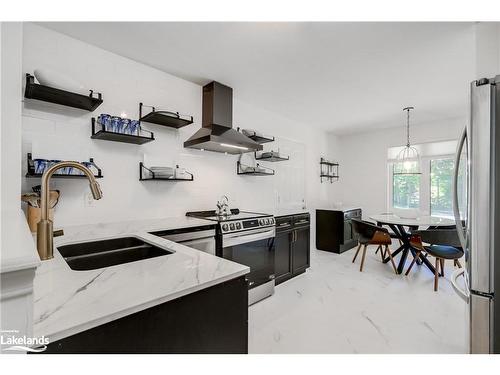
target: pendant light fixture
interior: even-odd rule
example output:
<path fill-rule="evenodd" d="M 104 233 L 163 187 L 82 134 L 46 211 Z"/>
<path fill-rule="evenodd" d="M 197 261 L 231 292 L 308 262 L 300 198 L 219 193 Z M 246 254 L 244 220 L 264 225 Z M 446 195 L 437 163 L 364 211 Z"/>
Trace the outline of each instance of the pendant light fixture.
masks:
<path fill-rule="evenodd" d="M 414 107 L 406 107 L 402 110 L 407 112 L 407 122 L 406 126 L 407 134 L 407 142 L 406 144 L 397 155 L 396 161 L 393 166 L 393 174 L 406 175 L 421 174 L 420 169 L 420 156 L 417 149 L 410 144 L 410 110 L 414 110 Z"/>

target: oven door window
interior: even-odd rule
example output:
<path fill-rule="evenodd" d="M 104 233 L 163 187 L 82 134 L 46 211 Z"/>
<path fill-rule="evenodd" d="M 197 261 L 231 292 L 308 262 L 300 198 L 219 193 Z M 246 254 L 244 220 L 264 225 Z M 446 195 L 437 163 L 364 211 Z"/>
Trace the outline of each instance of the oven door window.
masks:
<path fill-rule="evenodd" d="M 223 245 L 223 258 L 245 265 L 250 267 L 250 272 L 247 276 L 250 289 L 274 279 L 275 250 L 274 237 L 230 246 Z"/>

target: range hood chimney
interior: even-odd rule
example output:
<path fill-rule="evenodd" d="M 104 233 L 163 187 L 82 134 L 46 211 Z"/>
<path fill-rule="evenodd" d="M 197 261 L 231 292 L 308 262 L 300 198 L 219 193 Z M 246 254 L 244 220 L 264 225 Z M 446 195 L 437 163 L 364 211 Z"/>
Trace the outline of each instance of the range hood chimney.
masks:
<path fill-rule="evenodd" d="M 203 87 L 202 116 L 202 128 L 194 134 L 188 140 L 184 142 L 184 147 L 233 154 L 237 154 L 262 150 L 263 146 L 236 130 L 232 128 L 232 88 L 214 81 Z"/>

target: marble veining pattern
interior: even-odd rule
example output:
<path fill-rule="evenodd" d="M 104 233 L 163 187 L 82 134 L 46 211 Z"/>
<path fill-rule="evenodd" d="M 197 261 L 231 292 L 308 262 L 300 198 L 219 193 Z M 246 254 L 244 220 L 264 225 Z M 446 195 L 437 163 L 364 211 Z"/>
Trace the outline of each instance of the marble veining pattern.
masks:
<path fill-rule="evenodd" d="M 439 278 L 439 292 L 433 292 L 433 274 L 424 266 L 415 266 L 409 276 L 395 275 L 389 264 L 382 264 L 374 248 L 367 252 L 364 271 L 359 273 L 359 262 L 352 264 L 352 250 L 341 255 L 315 250 L 311 254 L 311 268 L 304 274 L 277 286 L 274 296 L 249 307 L 249 353 L 467 353 L 466 312 L 467 306 L 455 293 L 449 281 L 452 270 L 452 262 L 447 262 L 445 278 Z"/>
<path fill-rule="evenodd" d="M 158 237 L 147 232 L 158 230 L 191 227 L 210 224 L 204 220 L 189 218 L 174 218 L 168 219 L 77 226 L 64 228 L 65 236 L 55 238 L 55 246 L 76 242 L 109 238 L 120 236 L 136 236 L 174 252 L 173 254 L 90 271 L 72 271 L 57 250 L 54 251 L 54 259 L 43 262 L 37 270 L 34 282 L 34 334 L 38 336 L 44 335 L 54 341 L 179 297 L 217 284 L 248 273 L 249 268 Z"/>

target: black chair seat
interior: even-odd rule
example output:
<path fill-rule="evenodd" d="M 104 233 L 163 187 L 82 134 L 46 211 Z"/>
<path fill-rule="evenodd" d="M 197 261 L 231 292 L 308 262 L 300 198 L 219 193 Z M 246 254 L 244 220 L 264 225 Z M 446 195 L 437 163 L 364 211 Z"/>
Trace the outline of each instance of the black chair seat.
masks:
<path fill-rule="evenodd" d="M 461 258 L 464 254 L 463 250 L 457 248 L 452 246 L 440 245 L 431 245 L 429 246 L 424 246 L 425 250 L 431 255 L 435 257 L 446 259 L 457 259 Z"/>

